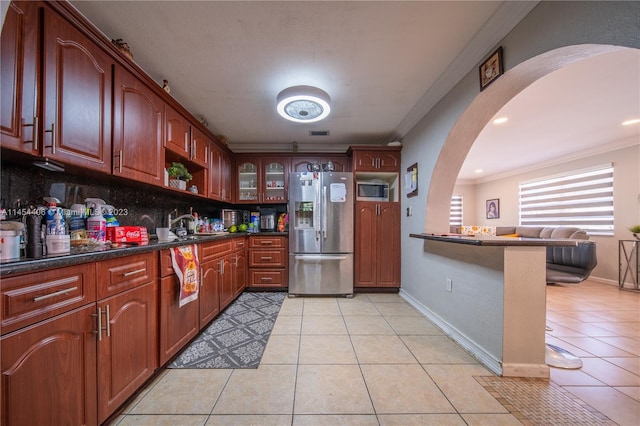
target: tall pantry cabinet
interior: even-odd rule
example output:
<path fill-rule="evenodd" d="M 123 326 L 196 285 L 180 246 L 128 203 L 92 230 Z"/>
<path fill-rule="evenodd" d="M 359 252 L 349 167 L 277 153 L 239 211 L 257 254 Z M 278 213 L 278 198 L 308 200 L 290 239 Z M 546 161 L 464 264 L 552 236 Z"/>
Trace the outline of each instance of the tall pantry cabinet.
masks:
<path fill-rule="evenodd" d="M 356 199 L 355 207 L 354 282 L 354 288 L 400 288 L 400 216 L 401 208 L 399 199 L 400 157 L 400 147 L 375 147 L 355 146 L 350 148 L 355 182 L 385 182 L 389 184 L 389 201 L 369 201 Z"/>

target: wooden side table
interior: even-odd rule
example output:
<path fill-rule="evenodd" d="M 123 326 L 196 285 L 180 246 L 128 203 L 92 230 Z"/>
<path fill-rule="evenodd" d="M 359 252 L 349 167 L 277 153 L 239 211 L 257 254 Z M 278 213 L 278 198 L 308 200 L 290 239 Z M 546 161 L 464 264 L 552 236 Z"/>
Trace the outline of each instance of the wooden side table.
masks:
<path fill-rule="evenodd" d="M 640 290 L 639 281 L 639 276 L 640 266 L 639 262 L 640 240 L 619 240 L 619 289 Z M 625 287 L 625 284 L 632 284 L 632 287 Z M 629 277 L 631 281 L 627 283 L 627 277 Z"/>

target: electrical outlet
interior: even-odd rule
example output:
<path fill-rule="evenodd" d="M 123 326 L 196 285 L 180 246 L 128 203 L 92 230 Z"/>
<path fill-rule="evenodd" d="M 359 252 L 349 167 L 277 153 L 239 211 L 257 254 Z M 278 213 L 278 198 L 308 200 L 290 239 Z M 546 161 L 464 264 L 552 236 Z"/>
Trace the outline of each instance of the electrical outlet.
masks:
<path fill-rule="evenodd" d="M 448 278 L 446 280 L 446 289 L 448 292 L 452 292 L 452 280 Z"/>

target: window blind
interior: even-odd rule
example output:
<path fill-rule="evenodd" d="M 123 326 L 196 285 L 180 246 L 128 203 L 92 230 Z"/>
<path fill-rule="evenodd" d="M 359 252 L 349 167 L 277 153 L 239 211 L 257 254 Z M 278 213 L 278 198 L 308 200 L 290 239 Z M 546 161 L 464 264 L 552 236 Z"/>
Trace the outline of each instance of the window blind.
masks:
<path fill-rule="evenodd" d="M 613 235 L 614 227 L 613 194 L 613 179 L 614 169 L 612 164 L 592 169 L 573 172 L 565 175 L 548 177 L 519 184 L 520 226 L 565 226 L 578 227 L 585 230 L 591 235 Z"/>
<path fill-rule="evenodd" d="M 451 199 L 450 212 L 450 226 L 462 226 L 463 199 L 462 195 L 456 195 L 454 194 Z"/>

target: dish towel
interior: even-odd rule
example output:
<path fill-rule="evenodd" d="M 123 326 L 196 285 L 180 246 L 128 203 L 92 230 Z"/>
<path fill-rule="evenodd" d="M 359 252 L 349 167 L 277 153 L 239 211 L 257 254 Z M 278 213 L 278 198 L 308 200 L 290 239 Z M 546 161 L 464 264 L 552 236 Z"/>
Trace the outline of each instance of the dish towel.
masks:
<path fill-rule="evenodd" d="M 183 306 L 190 302 L 194 301 L 198 299 L 199 283 L 199 263 L 197 255 L 197 250 L 195 244 L 170 248 L 170 250 L 173 268 L 179 279 L 180 284 L 179 307 Z"/>

